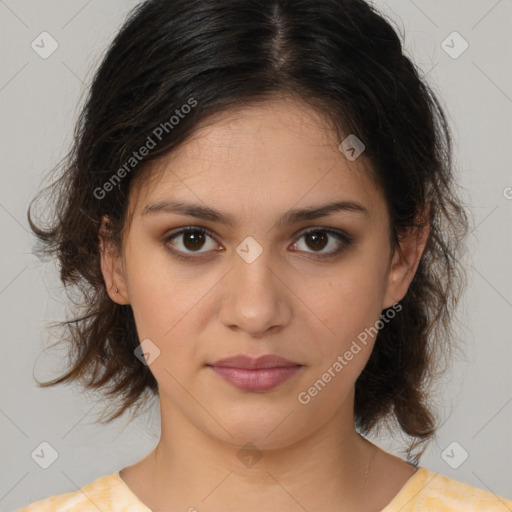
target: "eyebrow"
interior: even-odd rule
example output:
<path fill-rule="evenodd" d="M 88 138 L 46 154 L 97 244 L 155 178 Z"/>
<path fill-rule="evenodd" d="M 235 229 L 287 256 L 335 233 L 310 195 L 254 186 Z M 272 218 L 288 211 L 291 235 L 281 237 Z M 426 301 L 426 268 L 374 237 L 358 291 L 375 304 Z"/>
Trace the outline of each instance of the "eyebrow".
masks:
<path fill-rule="evenodd" d="M 161 201 L 156 203 L 148 205 L 143 209 L 142 215 L 159 213 L 164 212 L 181 214 L 194 217 L 200 219 L 220 223 L 233 228 L 236 224 L 235 217 L 229 214 L 218 211 L 206 206 L 178 201 Z M 279 225 L 286 224 L 290 224 L 325 217 L 333 213 L 341 211 L 359 213 L 369 216 L 369 212 L 362 204 L 352 201 L 336 201 L 317 206 L 312 206 L 301 209 L 293 209 L 283 214 L 278 222 Z"/>

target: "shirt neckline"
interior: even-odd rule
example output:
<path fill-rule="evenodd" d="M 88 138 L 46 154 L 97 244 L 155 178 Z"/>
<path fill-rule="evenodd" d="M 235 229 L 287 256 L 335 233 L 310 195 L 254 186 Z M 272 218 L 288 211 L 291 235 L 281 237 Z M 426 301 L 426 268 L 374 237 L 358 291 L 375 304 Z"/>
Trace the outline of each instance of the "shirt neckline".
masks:
<path fill-rule="evenodd" d="M 141 512 L 152 512 L 152 510 L 144 504 L 128 485 L 122 478 L 119 471 L 113 475 L 121 489 L 122 489 L 123 497 L 128 501 L 130 505 L 136 505 Z"/>
<path fill-rule="evenodd" d="M 401 510 L 410 502 L 418 496 L 418 495 L 426 486 L 433 477 L 437 476 L 437 473 L 433 473 L 424 467 L 418 467 L 417 469 L 405 483 L 394 497 L 380 512 L 395 512 Z"/>
<path fill-rule="evenodd" d="M 409 478 L 394 497 L 380 512 L 394 512 L 401 509 L 410 501 L 422 490 L 424 486 L 419 487 L 421 483 L 426 480 L 430 473 L 425 467 L 418 467 L 417 469 Z M 120 475 L 120 470 L 113 475 L 116 480 L 122 489 L 123 494 L 127 501 L 132 502 L 143 512 L 153 512 L 150 508 L 145 505 L 122 478 Z M 411 492 L 418 488 L 420 489 L 411 497 Z M 435 472 L 433 476 L 436 476 Z"/>

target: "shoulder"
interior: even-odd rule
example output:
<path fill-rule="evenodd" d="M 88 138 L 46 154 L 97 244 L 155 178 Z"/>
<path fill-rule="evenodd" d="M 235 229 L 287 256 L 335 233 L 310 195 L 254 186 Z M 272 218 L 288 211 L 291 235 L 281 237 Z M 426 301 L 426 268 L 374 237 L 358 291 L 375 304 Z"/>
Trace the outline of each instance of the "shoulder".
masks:
<path fill-rule="evenodd" d="M 382 512 L 394 512 L 400 510 L 401 512 L 426 511 L 451 512 L 512 512 L 512 501 L 486 490 L 481 489 L 420 467 L 417 471 L 404 486 L 395 498 Z"/>
<path fill-rule="evenodd" d="M 48 497 L 32 503 L 23 508 L 17 510 L 16 512 L 84 512 L 101 510 L 105 512 L 113 511 L 112 505 L 117 503 L 113 500 L 116 491 L 119 487 L 118 473 L 114 473 L 110 475 L 102 476 L 78 490 Z"/>

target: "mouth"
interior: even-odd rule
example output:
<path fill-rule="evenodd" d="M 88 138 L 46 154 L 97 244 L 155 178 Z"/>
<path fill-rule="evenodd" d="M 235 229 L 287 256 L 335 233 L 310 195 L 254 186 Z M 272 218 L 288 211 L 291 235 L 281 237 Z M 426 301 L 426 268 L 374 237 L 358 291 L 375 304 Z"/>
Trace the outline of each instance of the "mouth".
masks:
<path fill-rule="evenodd" d="M 239 389 L 251 392 L 264 392 L 269 391 L 277 387 L 297 374 L 304 366 L 300 364 L 281 357 L 274 354 L 268 354 L 255 358 L 241 354 L 236 356 L 223 359 L 211 364 L 207 364 L 214 372 L 225 380 Z"/>
<path fill-rule="evenodd" d="M 251 392 L 264 392 L 272 390 L 291 378 L 299 372 L 304 366 L 299 365 L 294 366 L 278 367 L 254 369 L 238 368 L 222 366 L 211 366 L 212 370 L 226 381 L 230 383 L 239 389 Z"/>

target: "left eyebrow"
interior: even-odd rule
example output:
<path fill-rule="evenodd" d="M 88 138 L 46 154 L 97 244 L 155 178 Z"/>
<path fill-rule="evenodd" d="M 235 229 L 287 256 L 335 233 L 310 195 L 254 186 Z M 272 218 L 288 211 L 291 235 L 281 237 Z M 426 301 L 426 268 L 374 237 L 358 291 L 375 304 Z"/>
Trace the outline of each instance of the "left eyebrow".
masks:
<path fill-rule="evenodd" d="M 233 228 L 236 224 L 235 217 L 229 214 L 215 210 L 209 207 L 180 201 L 163 201 L 145 206 L 142 215 L 151 214 L 155 214 L 161 212 L 176 213 L 191 216 L 200 219 L 220 223 Z M 292 209 L 282 215 L 278 221 L 278 225 L 297 223 L 303 221 L 312 220 L 330 215 L 337 212 L 343 211 L 363 214 L 369 216 L 369 212 L 362 204 L 352 201 L 335 201 L 324 205 L 312 206 L 300 209 Z"/>

